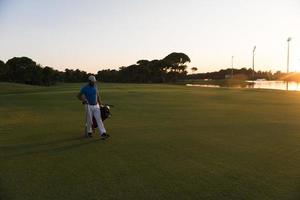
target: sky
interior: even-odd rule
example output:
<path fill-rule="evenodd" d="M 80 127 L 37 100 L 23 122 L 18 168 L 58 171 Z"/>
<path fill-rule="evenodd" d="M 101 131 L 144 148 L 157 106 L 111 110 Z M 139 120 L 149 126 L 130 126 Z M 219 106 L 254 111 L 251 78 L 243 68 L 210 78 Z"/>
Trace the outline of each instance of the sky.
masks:
<path fill-rule="evenodd" d="M 0 60 L 6 61 L 12 57 L 27 56 L 43 66 L 50 66 L 56 69 L 63 70 L 67 68 L 79 69 L 94 73 L 102 69 L 117 69 L 122 66 L 128 66 L 141 59 L 161 59 L 173 52 L 184 52 L 193 60 L 188 66 L 198 68 L 200 73 L 231 67 L 231 59 L 234 55 L 234 68 L 252 67 L 252 49 L 256 44 L 255 68 L 259 70 L 285 71 L 287 60 L 287 38 L 292 37 L 290 44 L 290 71 L 300 71 L 300 0 L 160 0 L 37 0 L 0 0 Z"/>

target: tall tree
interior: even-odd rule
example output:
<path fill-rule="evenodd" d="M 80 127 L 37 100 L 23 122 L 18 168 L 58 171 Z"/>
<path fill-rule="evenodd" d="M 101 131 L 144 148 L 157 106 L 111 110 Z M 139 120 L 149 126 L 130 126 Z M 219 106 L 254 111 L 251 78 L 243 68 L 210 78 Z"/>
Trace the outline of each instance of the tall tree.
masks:
<path fill-rule="evenodd" d="M 8 76 L 11 81 L 22 83 L 31 84 L 41 84 L 41 74 L 42 68 L 38 65 L 31 59 L 27 57 L 15 57 L 5 62 L 8 67 Z"/>
<path fill-rule="evenodd" d="M 167 67 L 173 71 L 182 72 L 186 69 L 186 65 L 184 64 L 191 62 L 190 58 L 185 54 L 183 53 L 179 53 L 173 52 L 164 58 L 163 60 L 166 61 L 169 66 Z"/>
<path fill-rule="evenodd" d="M 174 52 L 170 54 L 163 59 L 166 62 L 167 66 L 166 68 L 168 72 L 167 76 L 167 80 L 173 82 L 177 81 L 179 79 L 184 78 L 185 75 L 186 77 L 187 71 L 186 72 L 187 65 L 185 64 L 191 62 L 190 58 L 185 54 L 183 53 L 178 53 Z"/>

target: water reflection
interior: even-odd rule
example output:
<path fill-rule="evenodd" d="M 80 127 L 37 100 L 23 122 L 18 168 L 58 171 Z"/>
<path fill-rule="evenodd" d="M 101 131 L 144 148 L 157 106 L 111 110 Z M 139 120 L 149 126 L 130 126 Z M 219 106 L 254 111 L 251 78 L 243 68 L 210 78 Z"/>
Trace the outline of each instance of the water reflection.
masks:
<path fill-rule="evenodd" d="M 210 84 L 186 84 L 186 86 L 193 87 L 193 86 L 200 87 L 205 87 L 214 88 L 218 88 L 222 86 Z"/>
<path fill-rule="evenodd" d="M 250 81 L 250 82 L 255 84 L 249 85 L 248 85 L 245 87 L 250 88 L 267 89 L 285 90 L 290 91 L 300 91 L 300 86 L 299 82 L 294 82 L 276 81 Z"/>
<path fill-rule="evenodd" d="M 265 89 L 286 90 L 289 91 L 300 91 L 300 83 L 298 82 L 294 82 L 276 81 L 246 81 L 250 84 L 242 85 L 244 86 L 238 85 L 236 85 L 232 87 L 239 88 L 246 88 Z M 186 86 L 206 87 L 210 87 L 217 88 L 221 87 L 220 85 L 212 84 L 186 84 Z"/>

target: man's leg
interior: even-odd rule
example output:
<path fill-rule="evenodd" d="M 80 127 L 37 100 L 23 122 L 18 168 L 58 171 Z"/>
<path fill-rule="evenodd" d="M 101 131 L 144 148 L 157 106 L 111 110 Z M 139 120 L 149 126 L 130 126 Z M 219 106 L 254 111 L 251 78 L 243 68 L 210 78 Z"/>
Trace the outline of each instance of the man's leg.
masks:
<path fill-rule="evenodd" d="M 106 133 L 106 131 L 103 123 L 101 117 L 100 108 L 99 106 L 95 106 L 93 109 L 93 116 L 95 117 L 99 130 L 100 134 Z"/>
<path fill-rule="evenodd" d="M 86 126 L 87 134 L 91 134 L 92 132 L 92 122 L 93 124 L 92 119 L 92 113 L 91 109 L 89 105 L 87 105 L 85 106 L 86 112 Z"/>

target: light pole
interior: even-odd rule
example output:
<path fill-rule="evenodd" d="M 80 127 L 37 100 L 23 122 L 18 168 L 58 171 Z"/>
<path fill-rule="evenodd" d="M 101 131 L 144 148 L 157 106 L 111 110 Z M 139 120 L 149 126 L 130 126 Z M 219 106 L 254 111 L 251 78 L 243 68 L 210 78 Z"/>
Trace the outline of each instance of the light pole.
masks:
<path fill-rule="evenodd" d="M 290 36 L 287 40 L 288 47 L 287 52 L 287 73 L 289 73 L 289 53 L 290 49 L 289 51 L 290 47 L 290 42 L 292 39 Z"/>
<path fill-rule="evenodd" d="M 255 70 L 254 72 L 255 68 L 254 70 L 255 64 L 255 54 L 256 46 L 254 46 L 253 51 L 252 65 L 252 71 L 253 69 L 252 74 L 252 78 L 254 82 L 254 78 Z"/>
<path fill-rule="evenodd" d="M 234 58 L 234 56 L 232 56 L 231 63 L 231 69 L 232 67 L 231 72 L 231 76 L 233 79 L 233 68 L 234 62 L 233 64 Z"/>

